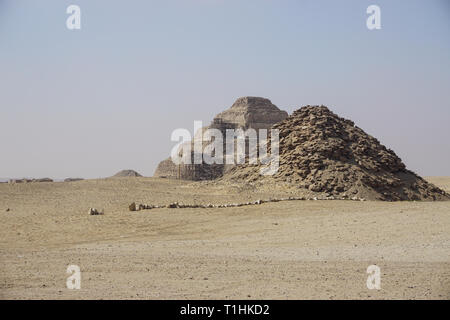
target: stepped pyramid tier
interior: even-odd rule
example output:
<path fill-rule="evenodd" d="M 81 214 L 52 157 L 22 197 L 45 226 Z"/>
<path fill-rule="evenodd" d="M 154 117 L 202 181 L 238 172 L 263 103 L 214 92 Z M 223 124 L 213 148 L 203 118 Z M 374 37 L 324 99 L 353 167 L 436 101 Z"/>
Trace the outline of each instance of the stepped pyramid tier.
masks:
<path fill-rule="evenodd" d="M 288 116 L 287 112 L 281 110 L 277 107 L 268 99 L 257 97 L 241 97 L 235 101 L 233 105 L 227 110 L 217 115 L 214 119 L 212 125 L 223 123 L 227 123 L 236 128 L 241 128 L 245 129 L 250 128 L 257 129 L 269 129 L 274 124 L 284 119 Z"/>
<path fill-rule="evenodd" d="M 287 118 L 272 127 L 279 130 L 279 169 L 274 175 L 267 177 L 260 174 L 261 165 L 251 165 L 247 164 L 235 166 L 220 180 L 256 183 L 267 186 L 283 184 L 298 191 L 302 190 L 306 194 L 324 195 L 328 197 L 349 198 L 355 198 L 371 200 L 450 200 L 450 195 L 425 180 L 406 168 L 400 158 L 391 150 L 382 145 L 377 139 L 369 135 L 359 128 L 350 120 L 343 119 L 332 112 L 326 106 L 305 106 L 295 112 Z"/>
<path fill-rule="evenodd" d="M 202 134 L 208 129 L 217 129 L 221 131 L 225 141 L 226 133 L 226 129 L 241 129 L 245 130 L 251 128 L 257 131 L 260 129 L 270 129 L 276 123 L 288 117 L 287 112 L 281 110 L 268 99 L 257 97 L 241 97 L 235 101 L 233 105 L 228 109 L 216 115 L 210 125 L 203 128 L 196 132 L 194 138 L 202 140 L 203 148 L 211 141 L 203 141 Z M 215 179 L 233 167 L 233 165 L 223 165 L 215 164 L 209 165 L 204 163 L 195 165 L 175 165 L 170 157 L 159 163 L 154 174 L 155 177 L 179 178 L 191 180 L 208 180 Z"/>

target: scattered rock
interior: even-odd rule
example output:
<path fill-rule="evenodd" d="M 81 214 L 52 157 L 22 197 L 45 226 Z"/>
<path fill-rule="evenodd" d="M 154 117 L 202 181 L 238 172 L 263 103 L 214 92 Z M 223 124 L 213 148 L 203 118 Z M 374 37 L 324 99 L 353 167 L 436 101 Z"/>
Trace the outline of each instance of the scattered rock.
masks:
<path fill-rule="evenodd" d="M 168 206 L 168 208 L 178 208 L 178 203 L 176 202 L 172 203 L 171 202 Z"/>
<path fill-rule="evenodd" d="M 52 179 L 48 178 L 41 178 L 39 179 L 32 179 L 32 182 L 40 182 L 38 183 L 47 182 L 54 182 Z"/>
<path fill-rule="evenodd" d="M 94 208 L 90 208 L 89 211 L 89 215 L 103 215 L 104 213 L 103 209 L 102 211 L 98 211 L 98 210 Z"/>
<path fill-rule="evenodd" d="M 67 178 L 63 180 L 65 181 L 63 182 L 73 182 L 85 180 L 82 178 Z"/>
<path fill-rule="evenodd" d="M 291 197 L 289 198 L 285 198 L 264 200 L 260 199 L 252 202 L 239 203 L 223 204 L 212 204 L 210 203 L 202 205 L 200 204 L 184 204 L 176 202 L 171 203 L 166 206 L 164 205 L 155 205 L 141 204 L 137 205 L 134 201 L 129 207 L 129 211 L 137 211 L 156 208 L 166 208 L 164 207 L 171 208 L 222 208 L 239 207 L 253 205 L 259 205 L 268 202 L 275 202 L 297 200 L 307 200 L 303 197 L 299 197 L 295 198 Z"/>
<path fill-rule="evenodd" d="M 53 182 L 55 181 L 49 178 L 45 178 L 33 179 L 22 178 L 24 179 L 9 179 L 8 182 L 10 184 L 27 183 L 33 183 L 31 182 L 38 183 L 49 182 Z"/>

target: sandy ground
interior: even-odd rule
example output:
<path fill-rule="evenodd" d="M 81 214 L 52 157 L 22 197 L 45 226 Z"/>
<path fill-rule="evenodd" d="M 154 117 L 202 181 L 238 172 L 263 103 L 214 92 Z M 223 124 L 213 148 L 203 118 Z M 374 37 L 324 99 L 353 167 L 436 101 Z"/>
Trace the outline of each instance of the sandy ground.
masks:
<path fill-rule="evenodd" d="M 0 299 L 270 299 L 450 299 L 450 202 L 416 202 L 290 201 L 235 208 L 211 209 L 157 209 L 135 212 L 128 212 L 128 205 L 133 201 L 152 204 L 166 204 L 173 201 L 189 203 L 226 203 L 271 198 L 268 194 L 237 188 L 223 188 L 179 181 L 149 178 L 118 178 L 64 183 L 0 184 Z M 66 267 L 72 263 L 81 267 L 81 290 L 66 289 Z M 373 264 L 381 267 L 381 290 L 369 290 L 366 285 L 368 266 Z M 450 177 L 432 177 L 430 181 L 449 191 Z M 87 215 L 89 207 L 106 210 L 103 216 Z"/>

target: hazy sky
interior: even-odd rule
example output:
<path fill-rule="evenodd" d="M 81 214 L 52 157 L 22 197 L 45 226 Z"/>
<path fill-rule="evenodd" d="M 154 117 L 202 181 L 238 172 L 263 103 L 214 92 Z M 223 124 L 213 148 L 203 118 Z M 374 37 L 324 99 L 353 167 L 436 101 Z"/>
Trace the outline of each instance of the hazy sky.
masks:
<path fill-rule="evenodd" d="M 422 175 L 450 175 L 450 2 L 446 0 L 417 1 L 345 0 L 340 1 L 230 0 L 131 1 L 93 0 L 0 0 L 0 177 L 79 177 L 92 178 L 109 176 L 122 169 L 131 168 L 145 175 L 152 175 L 158 162 L 168 156 L 174 143 L 170 141 L 170 132 L 179 127 L 193 130 L 193 120 L 203 120 L 207 125 L 214 115 L 228 108 L 239 96 L 264 96 L 289 113 L 305 104 L 325 104 L 338 114 L 350 119 L 399 155 L 410 169 Z M 366 9 L 371 3 L 381 6 L 381 30 L 368 31 Z M 81 6 L 81 30 L 68 30 L 66 9 L 71 3 Z"/>

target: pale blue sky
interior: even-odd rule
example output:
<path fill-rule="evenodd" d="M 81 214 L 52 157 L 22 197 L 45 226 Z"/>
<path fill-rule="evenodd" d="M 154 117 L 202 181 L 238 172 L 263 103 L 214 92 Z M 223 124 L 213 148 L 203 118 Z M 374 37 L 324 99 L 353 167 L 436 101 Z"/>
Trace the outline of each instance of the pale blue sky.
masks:
<path fill-rule="evenodd" d="M 170 132 L 179 127 L 192 129 L 194 120 L 203 120 L 206 125 L 214 115 L 229 107 L 239 96 L 264 96 L 289 113 L 305 104 L 325 104 L 338 114 L 351 119 L 359 126 L 396 152 L 412 170 L 422 175 L 450 175 L 450 18 L 450 3 L 446 0 L 407 0 L 385 1 L 346 0 L 338 1 L 238 0 L 123 1 L 101 0 L 0 0 L 0 177 L 105 177 L 127 167 L 151 176 L 159 160 L 167 157 L 174 143 L 170 141 Z M 71 4 L 80 5 L 82 13 L 82 30 L 69 31 L 66 27 L 66 7 Z M 366 27 L 366 9 L 371 3 L 381 6 L 382 30 L 369 31 Z"/>

